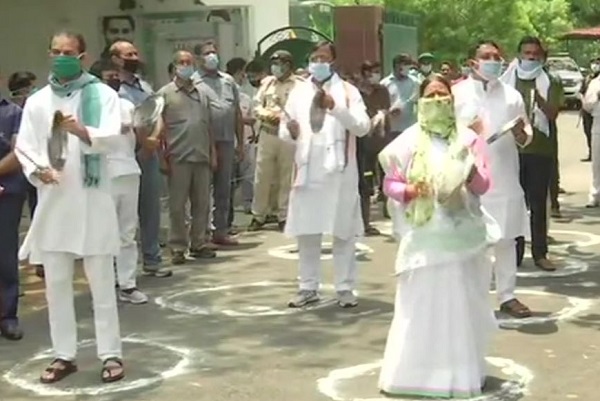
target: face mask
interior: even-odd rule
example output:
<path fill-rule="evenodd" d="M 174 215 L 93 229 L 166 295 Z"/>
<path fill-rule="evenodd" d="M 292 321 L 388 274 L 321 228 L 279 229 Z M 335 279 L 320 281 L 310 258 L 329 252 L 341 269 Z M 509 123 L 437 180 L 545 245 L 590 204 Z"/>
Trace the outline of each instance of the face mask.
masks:
<path fill-rule="evenodd" d="M 61 79 L 73 78 L 80 74 L 82 70 L 81 66 L 81 62 L 79 57 L 73 56 L 68 56 L 61 55 L 52 58 L 52 65 L 51 67 L 52 73 L 56 78 Z"/>
<path fill-rule="evenodd" d="M 600 64 L 596 63 L 595 64 L 591 64 L 591 71 L 595 73 L 600 71 Z"/>
<path fill-rule="evenodd" d="M 271 66 L 271 71 L 272 75 L 276 77 L 276 78 L 280 78 L 285 74 L 285 70 L 283 66 L 275 64 L 274 64 L 272 65 Z"/>
<path fill-rule="evenodd" d="M 425 74 L 429 74 L 432 70 L 432 65 L 430 64 L 425 64 L 420 67 L 422 73 L 423 72 Z"/>
<path fill-rule="evenodd" d="M 451 96 L 443 96 L 445 97 L 423 98 L 419 99 L 418 104 L 418 121 L 422 129 L 440 136 L 446 138 L 454 131 L 456 123 L 453 101 Z"/>
<path fill-rule="evenodd" d="M 402 66 L 399 66 L 395 73 L 396 77 L 406 77 L 410 74 L 411 70 L 411 67 L 406 65 Z"/>
<path fill-rule="evenodd" d="M 138 60 L 131 60 L 123 59 L 123 70 L 124 70 L 132 74 L 138 73 L 140 65 L 140 61 Z"/>
<path fill-rule="evenodd" d="M 332 75 L 331 70 L 330 64 L 322 62 L 311 62 L 309 65 L 309 71 L 315 80 L 319 82 L 323 82 Z"/>
<path fill-rule="evenodd" d="M 530 72 L 534 71 L 542 67 L 542 63 L 540 61 L 536 60 L 520 60 L 520 65 L 521 69 L 525 71 Z"/>
<path fill-rule="evenodd" d="M 184 80 L 190 80 L 193 75 L 195 71 L 194 67 L 192 66 L 178 66 L 176 70 L 176 73 L 178 77 Z"/>
<path fill-rule="evenodd" d="M 381 80 L 381 74 L 379 73 L 374 73 L 370 76 L 369 80 L 371 84 L 378 84 Z"/>
<path fill-rule="evenodd" d="M 105 81 L 107 82 L 105 83 L 114 90 L 118 92 L 120 88 L 121 84 L 121 83 L 120 79 L 116 78 Z"/>
<path fill-rule="evenodd" d="M 481 77 L 487 81 L 493 81 L 498 79 L 501 74 L 502 70 L 502 64 L 500 61 L 490 60 L 479 60 L 479 67 L 478 72 Z"/>
<path fill-rule="evenodd" d="M 217 54 L 213 53 L 203 56 L 204 62 L 204 68 L 209 71 L 212 71 L 217 70 L 219 63 L 219 59 Z"/>

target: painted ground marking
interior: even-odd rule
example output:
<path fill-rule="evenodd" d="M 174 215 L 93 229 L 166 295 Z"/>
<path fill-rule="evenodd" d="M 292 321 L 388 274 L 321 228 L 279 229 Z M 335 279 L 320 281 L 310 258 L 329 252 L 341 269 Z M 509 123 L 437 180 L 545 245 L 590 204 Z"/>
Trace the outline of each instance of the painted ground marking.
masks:
<path fill-rule="evenodd" d="M 193 350 L 166 344 L 146 339 L 130 337 L 124 337 L 121 342 L 162 349 L 178 357 L 179 361 L 168 369 L 157 374 L 153 377 L 143 378 L 131 381 L 126 378 L 122 381 L 108 385 L 104 384 L 80 388 L 70 388 L 62 389 L 40 383 L 38 377 L 25 378 L 23 372 L 27 370 L 27 365 L 40 360 L 52 358 L 54 354 L 52 348 L 36 354 L 24 363 L 18 364 L 4 374 L 3 379 L 10 384 L 40 396 L 69 396 L 78 395 L 95 396 L 119 393 L 148 387 L 174 377 L 187 373 L 192 360 L 197 362 L 202 360 L 202 356 L 197 356 Z M 89 339 L 78 342 L 78 349 L 95 346 L 95 340 Z"/>
<path fill-rule="evenodd" d="M 534 377 L 533 373 L 527 368 L 510 359 L 495 357 L 486 357 L 488 364 L 500 369 L 503 373 L 511 378 L 507 381 L 503 382 L 500 389 L 474 398 L 463 399 L 467 401 L 499 401 L 516 399 L 516 397 L 527 393 L 527 390 Z M 317 380 L 317 388 L 320 393 L 334 401 L 389 401 L 393 399 L 400 400 L 403 398 L 388 398 L 384 397 L 366 398 L 359 398 L 342 394 L 339 388 L 344 381 L 355 379 L 364 376 L 372 376 L 376 374 L 381 367 L 382 360 L 376 362 L 363 364 L 331 371 L 328 376 Z M 376 388 L 376 382 L 375 380 L 372 387 Z"/>
<path fill-rule="evenodd" d="M 566 297 L 562 295 L 548 292 L 533 290 L 523 290 L 515 290 L 516 295 L 526 295 L 546 297 L 559 297 L 566 298 L 568 305 L 563 308 L 562 309 L 547 316 L 534 316 L 521 319 L 513 318 L 503 314 L 497 320 L 500 326 L 506 328 L 517 328 L 525 325 L 540 324 L 544 324 L 550 322 L 564 321 L 572 318 L 590 309 L 593 304 L 592 300 L 575 297 Z M 495 291 L 491 291 L 491 293 L 495 293 Z"/>
<path fill-rule="evenodd" d="M 215 287 L 199 288 L 180 292 L 169 295 L 156 298 L 155 303 L 161 307 L 170 309 L 181 313 L 193 315 L 209 315 L 220 314 L 231 317 L 283 316 L 305 311 L 321 309 L 329 306 L 335 304 L 335 300 L 330 298 L 322 298 L 321 302 L 302 308 L 288 308 L 285 304 L 277 308 L 265 305 L 248 305 L 241 310 L 237 309 L 215 308 L 204 306 L 199 306 L 175 300 L 178 298 L 190 295 L 198 295 L 215 292 L 221 292 L 234 289 L 243 288 L 261 288 L 290 286 L 297 286 L 297 283 L 266 281 L 259 282 L 225 285 Z M 321 290 L 332 290 L 334 286 L 328 285 L 322 285 Z"/>

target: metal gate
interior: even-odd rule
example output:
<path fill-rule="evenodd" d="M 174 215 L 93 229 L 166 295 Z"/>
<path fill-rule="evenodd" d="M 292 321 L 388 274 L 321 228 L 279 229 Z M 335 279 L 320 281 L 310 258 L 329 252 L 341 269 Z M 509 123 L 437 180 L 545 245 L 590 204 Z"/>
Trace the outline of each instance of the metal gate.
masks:
<path fill-rule="evenodd" d="M 381 37 L 383 66 L 384 74 L 390 74 L 392 67 L 392 61 L 395 56 L 401 53 L 406 53 L 416 58 L 418 51 L 418 17 L 414 15 L 399 12 L 392 10 L 386 10 L 384 13 L 383 23 L 381 27 Z"/>
<path fill-rule="evenodd" d="M 275 51 L 280 50 L 287 50 L 292 54 L 296 68 L 306 66 L 308 62 L 308 58 L 315 43 L 321 40 L 326 40 L 331 41 L 330 38 L 314 29 L 301 26 L 290 26 L 280 28 L 269 33 L 258 42 L 255 57 L 268 60 Z"/>

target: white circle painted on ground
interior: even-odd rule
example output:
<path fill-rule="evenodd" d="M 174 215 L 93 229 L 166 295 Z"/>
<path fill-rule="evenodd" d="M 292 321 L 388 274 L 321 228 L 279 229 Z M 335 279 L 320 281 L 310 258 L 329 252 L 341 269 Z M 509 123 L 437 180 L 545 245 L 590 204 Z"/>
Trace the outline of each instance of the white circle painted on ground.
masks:
<path fill-rule="evenodd" d="M 273 257 L 289 260 L 298 260 L 299 258 L 297 244 L 291 244 L 272 248 L 268 250 L 268 254 Z M 373 249 L 366 245 L 361 243 L 355 243 L 355 253 L 356 257 L 358 257 L 373 253 Z M 331 254 L 325 254 L 321 253 L 321 260 L 331 260 L 334 256 Z M 332 249 L 333 244 L 330 242 L 324 242 L 321 249 L 326 248 Z"/>
<path fill-rule="evenodd" d="M 142 345 L 149 347 L 161 349 L 178 357 L 178 362 L 165 371 L 156 374 L 156 376 L 128 381 L 127 377 L 119 382 L 79 388 L 70 388 L 62 389 L 40 383 L 38 378 L 28 379 L 23 378 L 22 370 L 30 363 L 45 359 L 54 358 L 54 351 L 50 349 L 38 353 L 24 363 L 18 364 L 2 376 L 5 381 L 14 386 L 33 393 L 39 396 L 96 396 L 112 394 L 142 389 L 171 378 L 187 373 L 192 358 L 197 361 L 194 351 L 188 349 L 140 338 L 127 337 L 122 339 L 123 343 Z M 95 346 L 96 342 L 90 339 L 78 342 L 78 349 Z"/>
<path fill-rule="evenodd" d="M 588 271 L 590 266 L 586 261 L 570 258 L 564 258 L 562 257 L 556 261 L 559 266 L 556 271 L 547 271 L 539 269 L 534 271 L 529 271 L 517 270 L 517 277 L 524 278 L 566 277 L 577 274 L 583 273 Z"/>
<path fill-rule="evenodd" d="M 577 247 L 579 248 L 595 246 L 600 244 L 600 235 L 595 234 L 583 231 L 557 230 L 552 229 L 548 231 L 550 235 L 555 234 L 568 236 L 579 237 L 581 240 L 576 241 L 565 244 L 549 244 L 549 247 L 566 249 L 570 247 Z"/>
<path fill-rule="evenodd" d="M 504 382 L 498 390 L 479 396 L 471 398 L 462 399 L 468 401 L 497 401 L 513 399 L 516 396 L 525 394 L 529 385 L 534 377 L 533 373 L 527 368 L 509 359 L 496 357 L 487 357 L 486 359 L 489 364 L 500 369 L 505 374 L 510 377 L 510 381 Z M 360 377 L 375 374 L 377 370 L 381 368 L 382 360 L 377 362 L 364 364 L 335 370 L 330 372 L 327 377 L 323 378 L 317 380 L 317 388 L 320 393 L 334 401 L 389 401 L 393 399 L 401 400 L 402 398 L 389 398 L 385 397 L 365 398 L 359 398 L 342 394 L 339 388 L 342 382 Z"/>
<path fill-rule="evenodd" d="M 506 328 L 518 328 L 526 325 L 539 324 L 544 324 L 550 322 L 555 322 L 570 319 L 590 309 L 593 304 L 592 300 L 575 297 L 568 297 L 558 294 L 548 292 L 533 290 L 515 290 L 516 295 L 526 295 L 546 297 L 561 297 L 566 298 L 568 305 L 563 308 L 562 309 L 547 316 L 534 316 L 522 319 L 510 317 L 504 314 L 501 315 L 504 316 L 497 319 L 499 326 Z M 491 291 L 491 293 L 495 293 L 495 291 Z"/>
<path fill-rule="evenodd" d="M 288 286 L 292 286 L 297 287 L 297 283 L 292 283 L 268 281 L 238 284 L 226 285 L 188 290 L 156 298 L 155 303 L 161 307 L 170 309 L 181 313 L 193 315 L 209 315 L 220 314 L 231 317 L 283 316 L 305 311 L 320 309 L 334 304 L 336 300 L 332 299 L 322 298 L 320 302 L 301 308 L 291 308 L 284 306 L 277 308 L 265 305 L 248 305 L 242 309 L 211 308 L 204 306 L 199 306 L 175 300 L 178 298 L 190 295 L 199 295 L 214 292 L 219 292 L 241 288 L 262 288 Z M 320 289 L 333 289 L 332 285 L 322 285 Z"/>

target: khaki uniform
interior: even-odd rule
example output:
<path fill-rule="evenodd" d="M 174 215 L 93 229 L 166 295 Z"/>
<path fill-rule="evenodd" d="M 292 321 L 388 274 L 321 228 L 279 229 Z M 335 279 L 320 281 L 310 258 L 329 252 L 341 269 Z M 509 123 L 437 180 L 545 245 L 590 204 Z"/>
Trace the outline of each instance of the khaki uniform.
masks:
<path fill-rule="evenodd" d="M 264 223 L 267 215 L 271 212 L 271 197 L 272 187 L 276 188 L 277 212 L 280 223 L 286 220 L 287 210 L 292 177 L 294 156 L 294 145 L 279 139 L 279 122 L 269 121 L 267 117 L 274 114 L 278 115 L 285 106 L 290 92 L 298 82 L 304 82 L 303 78 L 291 74 L 285 81 L 280 81 L 273 77 L 268 77 L 264 79 L 255 99 L 256 103 L 255 115 L 259 121 L 259 139 L 258 143 L 252 211 L 255 219 L 259 222 Z"/>

